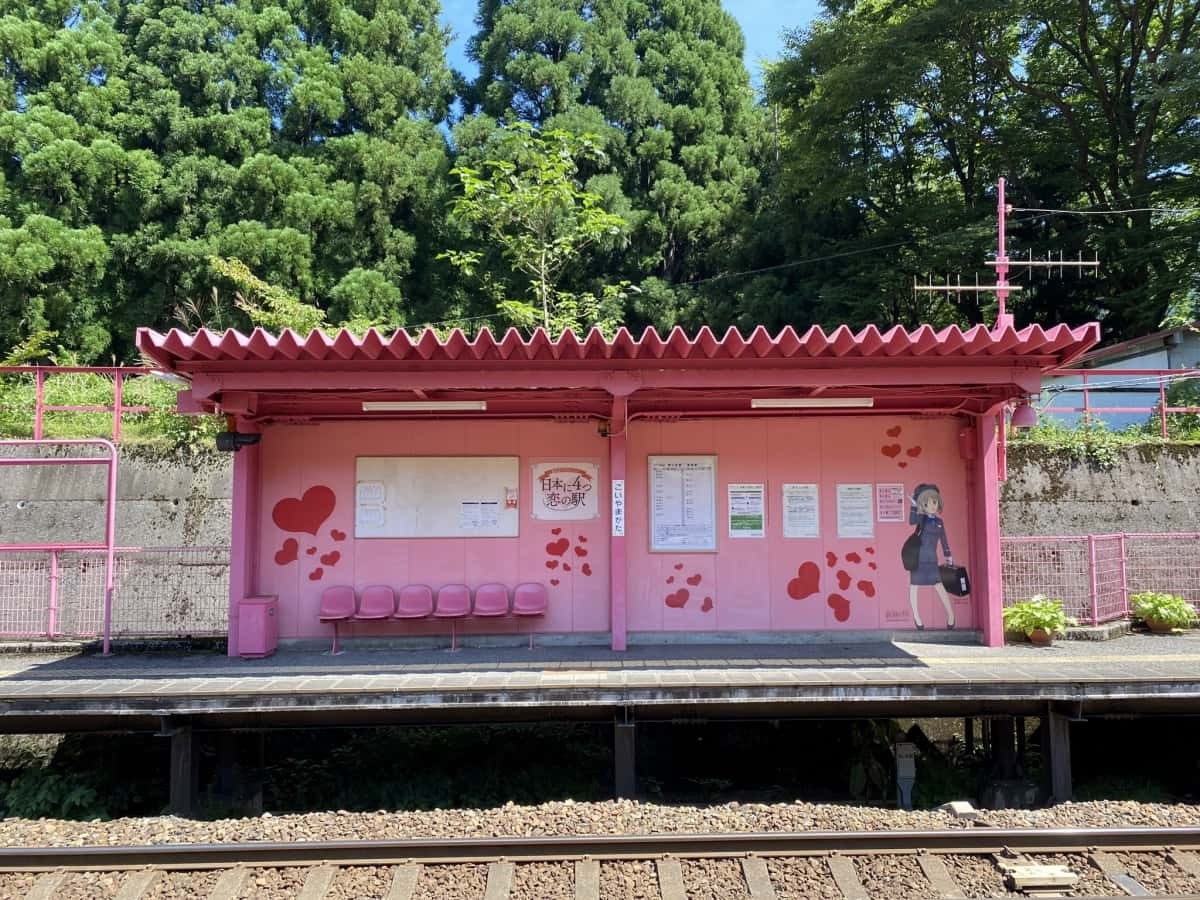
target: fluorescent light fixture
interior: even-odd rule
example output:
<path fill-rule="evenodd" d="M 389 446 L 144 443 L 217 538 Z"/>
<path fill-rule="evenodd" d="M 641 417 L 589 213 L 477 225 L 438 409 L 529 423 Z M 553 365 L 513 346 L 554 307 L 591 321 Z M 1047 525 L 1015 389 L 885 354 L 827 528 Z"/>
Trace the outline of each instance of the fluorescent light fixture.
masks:
<path fill-rule="evenodd" d="M 150 372 L 151 377 L 162 382 L 173 385 L 183 387 L 191 387 L 191 381 L 176 373 L 158 370 Z"/>
<path fill-rule="evenodd" d="M 751 398 L 751 408 L 760 409 L 814 408 L 866 408 L 873 407 L 874 397 L 804 397 L 800 398 Z"/>
<path fill-rule="evenodd" d="M 362 407 L 364 411 L 485 411 L 487 407 L 487 402 L 483 400 L 423 400 L 421 401 L 369 401 L 363 402 Z"/>

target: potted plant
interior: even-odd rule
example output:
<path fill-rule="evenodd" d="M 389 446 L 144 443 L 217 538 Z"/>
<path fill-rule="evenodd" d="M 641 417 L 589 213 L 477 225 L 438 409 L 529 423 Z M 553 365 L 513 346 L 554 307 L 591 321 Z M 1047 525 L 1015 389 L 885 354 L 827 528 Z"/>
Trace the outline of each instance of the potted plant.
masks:
<path fill-rule="evenodd" d="M 1197 617 L 1192 606 L 1182 597 L 1165 593 L 1148 591 L 1135 594 L 1130 597 L 1132 611 L 1137 618 L 1141 619 L 1153 633 L 1169 633 L 1177 629 L 1189 627 Z"/>
<path fill-rule="evenodd" d="M 1002 614 L 1005 631 L 1023 633 L 1030 642 L 1039 645 L 1049 645 L 1055 636 L 1064 633 L 1069 620 L 1064 613 L 1061 600 L 1051 598 L 1038 594 L 1027 600 L 1021 601 L 1005 608 Z"/>

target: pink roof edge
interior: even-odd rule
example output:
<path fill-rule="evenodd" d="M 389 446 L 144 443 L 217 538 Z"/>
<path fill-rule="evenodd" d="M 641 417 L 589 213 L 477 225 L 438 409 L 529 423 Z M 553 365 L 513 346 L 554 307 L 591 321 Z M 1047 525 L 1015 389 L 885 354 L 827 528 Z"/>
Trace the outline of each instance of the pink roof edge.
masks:
<path fill-rule="evenodd" d="M 330 335 L 315 329 L 305 338 L 287 328 L 277 336 L 257 327 L 249 336 L 231 329 L 219 334 L 203 328 L 192 335 L 173 328 L 165 334 L 146 328 L 137 329 L 136 344 L 144 356 L 166 369 L 181 363 L 293 361 L 404 361 L 519 362 L 539 360 L 651 361 L 722 359 L 759 359 L 939 357 L 1035 357 L 1048 368 L 1063 366 L 1079 357 L 1100 340 L 1098 322 L 1074 327 L 1060 324 L 1047 329 L 1037 325 L 993 329 L 980 324 L 965 330 L 953 325 L 937 330 L 927 324 L 910 331 L 898 325 L 882 332 L 873 324 L 854 332 L 845 324 L 828 333 L 816 325 L 801 334 L 788 325 L 773 336 L 760 324 L 747 337 L 731 326 L 720 339 L 705 325 L 692 338 L 679 326 L 663 336 L 650 326 L 637 338 L 624 326 L 609 340 L 595 327 L 581 337 L 568 329 L 554 339 L 540 327 L 527 338 L 513 327 L 498 338 L 485 326 L 472 340 L 460 329 L 454 329 L 442 340 L 433 329 L 423 329 L 414 337 L 401 328 L 387 337 L 372 327 L 361 338 L 344 329 Z"/>

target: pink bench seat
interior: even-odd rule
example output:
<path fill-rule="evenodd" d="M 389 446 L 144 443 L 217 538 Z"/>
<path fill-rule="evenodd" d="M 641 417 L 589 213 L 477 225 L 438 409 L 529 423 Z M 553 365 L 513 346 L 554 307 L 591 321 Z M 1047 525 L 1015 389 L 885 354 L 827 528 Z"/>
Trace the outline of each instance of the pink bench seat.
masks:
<path fill-rule="evenodd" d="M 357 606 L 355 592 L 352 587 L 340 585 L 327 587 L 322 593 L 318 615 L 319 621 L 323 623 L 332 623 L 334 627 L 334 633 L 331 654 L 336 656 L 341 653 L 339 637 L 339 627 L 341 623 L 353 619 L 357 611 Z"/>

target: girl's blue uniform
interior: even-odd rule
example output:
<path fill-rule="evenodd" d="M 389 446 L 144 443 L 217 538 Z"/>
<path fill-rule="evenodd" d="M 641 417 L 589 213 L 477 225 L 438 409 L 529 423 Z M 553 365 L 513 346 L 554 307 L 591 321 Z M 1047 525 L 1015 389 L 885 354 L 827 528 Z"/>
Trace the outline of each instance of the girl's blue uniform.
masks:
<path fill-rule="evenodd" d="M 920 524 L 920 547 L 918 565 L 910 574 L 910 584 L 923 586 L 941 584 L 937 548 L 940 542 L 944 554 L 948 559 L 951 555 L 942 517 L 920 513 L 914 506 L 910 508 L 909 524 Z"/>

